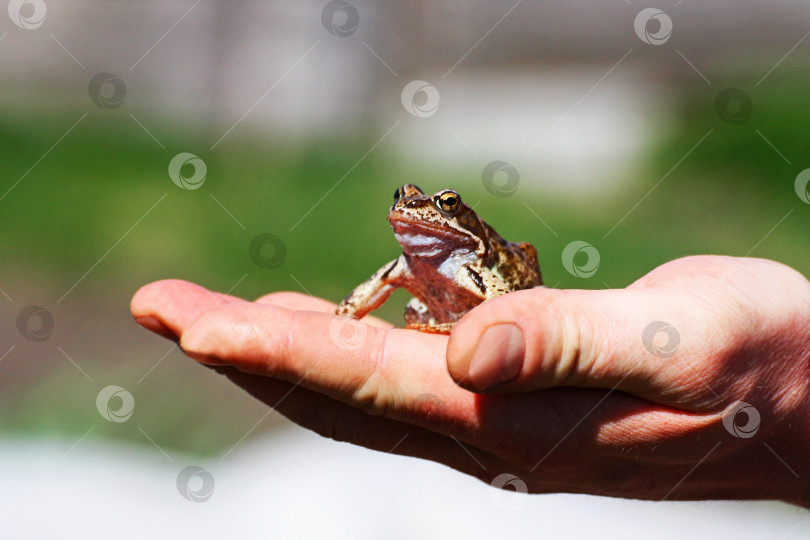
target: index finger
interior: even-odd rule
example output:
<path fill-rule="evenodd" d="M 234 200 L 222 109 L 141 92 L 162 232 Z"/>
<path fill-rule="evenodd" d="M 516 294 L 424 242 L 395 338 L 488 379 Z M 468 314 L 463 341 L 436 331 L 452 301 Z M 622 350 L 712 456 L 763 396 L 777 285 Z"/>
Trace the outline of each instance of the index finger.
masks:
<path fill-rule="evenodd" d="M 167 280 L 146 285 L 132 299 L 132 313 L 139 322 L 148 317 L 158 321 L 180 339 L 181 348 L 192 357 L 205 363 L 221 365 L 230 364 L 243 371 L 278 377 L 332 397 L 357 408 L 377 414 L 385 412 L 400 419 L 430 417 L 432 422 L 457 422 L 463 412 L 469 423 L 474 424 L 474 394 L 455 385 L 447 372 L 444 358 L 447 340 L 445 336 L 423 334 L 409 330 L 392 329 L 390 324 L 377 320 L 377 324 L 388 326 L 389 330 L 357 321 L 333 315 L 334 303 L 297 293 L 275 293 L 261 297 L 258 304 L 233 297 L 223 297 L 195 284 L 178 280 Z"/>
<path fill-rule="evenodd" d="M 213 308 L 182 332 L 180 347 L 193 357 L 206 361 L 227 362 L 244 371 L 290 381 L 373 414 L 383 414 L 401 419 L 414 413 L 412 408 L 419 395 L 428 394 L 439 397 L 457 423 L 465 413 L 468 421 L 473 422 L 474 394 L 455 385 L 446 370 L 444 359 L 447 340 L 445 336 L 423 334 L 409 330 L 379 328 L 352 319 L 325 313 L 289 310 L 278 306 L 262 304 L 241 304 Z"/>

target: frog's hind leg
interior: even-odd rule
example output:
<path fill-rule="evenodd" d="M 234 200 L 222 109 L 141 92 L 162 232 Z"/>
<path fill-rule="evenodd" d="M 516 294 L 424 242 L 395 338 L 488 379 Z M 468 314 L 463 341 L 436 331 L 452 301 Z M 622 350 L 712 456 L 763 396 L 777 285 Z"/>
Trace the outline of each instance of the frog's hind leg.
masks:
<path fill-rule="evenodd" d="M 520 288 L 529 288 L 539 286 L 543 286 L 542 276 L 537 257 L 537 252 L 533 245 L 527 242 L 521 242 L 513 245 L 523 254 L 524 262 L 532 271 L 523 274 L 523 281 L 520 285 Z"/>
<path fill-rule="evenodd" d="M 407 329 L 412 329 L 427 333 L 444 334 L 450 334 L 456 322 L 442 323 L 436 323 L 427 306 L 420 300 L 416 298 L 412 298 L 406 306 L 404 315 Z"/>

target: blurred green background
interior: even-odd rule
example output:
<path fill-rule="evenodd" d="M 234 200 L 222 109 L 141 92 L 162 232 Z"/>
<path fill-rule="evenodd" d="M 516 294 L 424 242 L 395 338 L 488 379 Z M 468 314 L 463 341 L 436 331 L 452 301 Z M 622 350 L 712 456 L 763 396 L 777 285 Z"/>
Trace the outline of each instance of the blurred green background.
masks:
<path fill-rule="evenodd" d="M 237 135 L 215 156 L 207 157 L 208 177 L 200 191 L 180 191 L 167 181 L 166 164 L 171 151 L 161 152 L 125 118 L 109 118 L 104 111 L 92 115 L 4 199 L 0 220 L 5 290 L 18 291 L 50 307 L 56 320 L 56 337 L 94 379 L 114 379 L 126 388 L 139 380 L 169 346 L 134 326 L 127 313 L 128 298 L 141 284 L 171 276 L 251 299 L 272 290 L 298 290 L 336 301 L 399 251 L 384 217 L 395 187 L 414 180 L 427 190 L 461 186 L 464 199 L 480 201 L 476 210 L 506 238 L 531 242 L 537 247 L 546 284 L 564 288 L 624 287 L 657 265 L 687 255 L 709 253 L 773 258 L 810 275 L 810 250 L 806 250 L 810 213 L 792 187 L 810 142 L 807 89 L 791 84 L 758 93 L 752 120 L 795 165 L 789 165 L 749 126 L 726 125 L 715 113 L 711 94 L 687 91 L 672 105 L 680 122 L 660 133 L 631 188 L 607 198 L 531 194 L 505 198 L 493 197 L 474 181 L 477 169 L 436 171 L 382 151 L 368 157 L 293 231 L 289 230 L 373 142 L 373 136 L 310 140 L 297 149 L 277 148 L 274 140 L 259 133 Z M 138 406 L 155 408 L 150 434 L 162 444 L 200 453 L 220 453 L 257 420 L 261 410 L 175 352 L 137 388 L 151 397 L 138 400 Z M 91 400 L 77 399 L 88 383 L 57 349 L 33 343 L 26 350 L 29 366 L 3 364 L 1 421 L 4 431 L 81 433 L 98 415 Z M 4 111 L 0 131 L 0 151 L 5 183 L 25 172 L 76 118 L 53 111 Z M 577 278 L 564 270 L 560 256 L 565 244 L 582 238 L 599 248 L 602 263 L 593 278 Z M 279 269 L 259 268 L 248 255 L 250 240 L 265 231 L 280 236 L 288 250 Z M 194 126 L 160 125 L 159 119 L 149 119 L 167 149 L 199 148 Z M 167 192 L 168 196 L 61 303 L 54 306 L 52 294 L 67 290 Z M 710 128 L 715 131 L 605 239 L 605 235 Z M 399 294 L 382 308 L 380 315 L 398 324 L 407 295 Z M 113 425 L 96 433 L 146 443 L 139 433 Z M 552 227 L 554 235 L 520 204 L 524 201 Z M 232 212 L 244 229 L 217 204 L 212 195 Z M 792 209 L 793 213 L 772 233 L 772 228 Z"/>
<path fill-rule="evenodd" d="M 655 99 L 641 145 L 617 182 L 607 178 L 599 188 L 549 189 L 542 160 L 517 163 L 522 182 L 513 197 L 495 197 L 480 183 L 483 166 L 501 155 L 425 160 L 392 144 L 381 144 L 359 161 L 398 118 L 403 125 L 418 122 L 399 106 L 399 90 L 407 80 L 423 77 L 417 61 L 384 86 L 385 115 L 371 106 L 370 117 L 342 129 L 293 131 L 246 122 L 213 150 L 209 149 L 239 114 L 189 114 L 150 105 L 144 83 L 132 78 L 124 108 L 107 110 L 94 106 L 83 92 L 88 77 L 105 66 L 102 61 L 75 76 L 63 96 L 57 81 L 26 83 L 0 97 L 0 213 L 3 322 L 8 342 L 0 354 L 14 347 L 0 363 L 0 428 L 6 434 L 80 436 L 96 423 L 94 435 L 206 455 L 220 455 L 258 424 L 255 434 L 284 425 L 274 416 L 262 421 L 266 409 L 213 373 L 184 358 L 171 344 L 139 328 L 128 315 L 128 301 L 137 288 L 155 279 L 180 278 L 250 299 L 274 290 L 302 291 L 336 301 L 400 251 L 384 218 L 395 188 L 410 181 L 429 191 L 452 187 L 507 239 L 535 244 L 546 284 L 562 288 L 622 288 L 663 262 L 693 254 L 751 255 L 779 260 L 810 276 L 810 251 L 806 247 L 810 208 L 794 192 L 795 176 L 808 166 L 810 111 L 807 100 L 810 85 L 801 49 L 758 84 L 795 36 L 773 46 L 780 54 L 752 55 L 731 69 L 724 60 L 704 61 L 700 79 L 673 54 L 666 58 L 675 68 L 648 82 Z M 621 54 L 600 51 L 584 58 L 563 53 L 552 61 L 541 55 L 532 71 L 589 67 L 586 84 L 573 88 L 565 107 L 553 112 L 558 120 Z M 93 401 L 99 389 L 111 383 L 127 388 L 137 398 L 134 421 L 119 425 L 100 421 Z M 44 306 L 55 318 L 54 336 L 41 344 L 24 340 L 13 331 L 18 311 L 28 304 Z M 207 179 L 198 191 L 180 190 L 166 173 L 170 159 L 181 151 L 198 154 L 207 164 Z M 598 249 L 602 262 L 593 278 L 576 278 L 562 267 L 561 250 L 573 240 L 586 240 Z M 272 270 L 256 265 L 249 255 L 250 241 L 263 232 L 277 235 L 287 248 L 282 264 Z M 740 88 L 753 105 L 750 115 L 727 104 L 743 121 L 731 124 L 717 113 L 718 94 L 726 88 Z M 488 74 L 508 36 L 496 36 L 458 70 Z M 631 32 L 623 32 L 636 49 L 635 70 L 651 69 L 657 62 Z M 407 295 L 398 293 L 378 314 L 399 324 Z M 453 87 L 440 85 L 443 106 L 452 109 Z M 266 83 L 237 106 L 244 111 L 261 95 Z M 348 45 L 324 33 L 322 49 Z M 46 95 L 20 97 L 27 89 L 47 85 Z M 389 62 L 404 64 L 405 53 L 387 52 Z M 280 60 L 270 83 L 293 63 Z M 384 77 L 388 75 L 372 56 L 368 58 Z M 597 166 L 588 173 L 597 179 L 604 172 Z M 313 27 L 322 33 L 316 6 Z M 610 129 L 623 129 L 621 114 Z M 118 70 L 127 81 L 126 63 Z"/>

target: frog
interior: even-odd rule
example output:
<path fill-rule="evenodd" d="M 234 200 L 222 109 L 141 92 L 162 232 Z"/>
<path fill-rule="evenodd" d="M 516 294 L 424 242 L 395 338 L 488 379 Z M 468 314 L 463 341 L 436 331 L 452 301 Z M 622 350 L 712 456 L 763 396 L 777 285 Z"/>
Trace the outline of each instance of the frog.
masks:
<path fill-rule="evenodd" d="M 346 296 L 336 309 L 336 314 L 356 319 L 360 319 L 383 304 L 397 288 L 403 288 L 414 296 L 405 307 L 406 328 L 434 334 L 449 334 L 462 316 L 483 302 L 514 291 L 543 286 L 536 248 L 528 242 L 513 243 L 504 239 L 469 206 L 463 202 L 459 193 L 451 189 L 443 189 L 429 196 L 414 184 L 406 184 L 395 190 L 393 204 L 388 211 L 387 219 L 402 250 L 401 255 L 383 266 Z"/>

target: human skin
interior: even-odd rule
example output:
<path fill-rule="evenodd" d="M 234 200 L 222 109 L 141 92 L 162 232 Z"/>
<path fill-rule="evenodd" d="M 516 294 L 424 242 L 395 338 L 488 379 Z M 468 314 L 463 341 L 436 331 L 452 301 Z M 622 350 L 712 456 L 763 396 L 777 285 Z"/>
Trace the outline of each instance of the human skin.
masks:
<path fill-rule="evenodd" d="M 464 316 L 449 337 L 401 329 L 369 316 L 359 322 L 334 315 L 334 303 L 293 292 L 275 292 L 251 302 L 176 280 L 154 282 L 139 289 L 130 308 L 137 323 L 175 341 L 189 357 L 208 365 L 295 422 L 322 435 L 381 451 L 435 460 L 489 483 L 504 472 L 519 477 L 533 493 L 570 492 L 655 500 L 738 499 L 778 499 L 810 508 L 810 388 L 810 282 L 783 264 L 761 259 L 702 256 L 676 260 L 657 268 L 625 289 L 591 291 L 539 288 L 514 292 L 485 302 Z M 674 338 L 662 332 L 654 342 L 643 331 L 659 320 L 676 330 Z M 743 401 L 756 416 L 733 415 Z M 734 420 L 748 431 L 734 434 Z"/>

